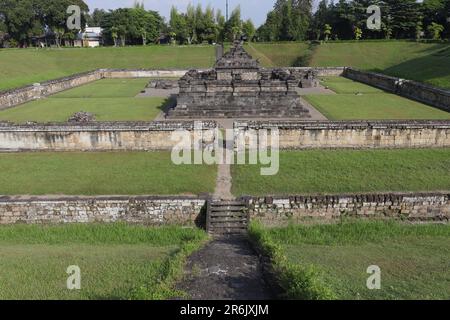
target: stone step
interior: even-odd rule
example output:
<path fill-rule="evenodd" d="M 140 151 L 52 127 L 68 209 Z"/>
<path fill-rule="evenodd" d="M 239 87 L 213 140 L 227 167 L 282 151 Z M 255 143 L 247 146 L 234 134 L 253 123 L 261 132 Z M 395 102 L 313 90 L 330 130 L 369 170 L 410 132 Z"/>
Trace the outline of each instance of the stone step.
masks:
<path fill-rule="evenodd" d="M 238 223 L 245 224 L 245 226 L 248 222 L 246 217 L 216 217 L 212 218 L 211 216 L 210 222 L 211 222 L 213 226 L 215 226 L 222 223 L 229 223 L 227 222 L 234 223 Z"/>
<path fill-rule="evenodd" d="M 247 232 L 247 228 L 235 229 L 237 228 L 232 228 L 226 229 L 227 228 L 223 229 L 212 230 L 211 233 L 219 235 L 223 235 L 244 234 Z"/>
<path fill-rule="evenodd" d="M 233 212 L 237 211 L 241 211 L 245 209 L 245 206 L 231 206 L 227 205 L 219 206 L 214 206 L 214 204 L 211 208 L 212 213 L 217 212 L 229 211 Z"/>

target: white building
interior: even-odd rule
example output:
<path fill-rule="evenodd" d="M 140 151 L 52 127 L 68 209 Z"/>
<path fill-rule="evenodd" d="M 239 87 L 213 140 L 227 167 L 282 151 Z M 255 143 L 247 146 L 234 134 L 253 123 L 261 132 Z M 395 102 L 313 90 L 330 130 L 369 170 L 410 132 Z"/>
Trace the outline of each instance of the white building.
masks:
<path fill-rule="evenodd" d="M 102 35 L 102 28 L 98 27 L 86 27 L 84 32 L 80 32 L 77 36 L 77 38 L 74 42 L 74 46 L 77 47 L 97 47 L 103 44 Z"/>

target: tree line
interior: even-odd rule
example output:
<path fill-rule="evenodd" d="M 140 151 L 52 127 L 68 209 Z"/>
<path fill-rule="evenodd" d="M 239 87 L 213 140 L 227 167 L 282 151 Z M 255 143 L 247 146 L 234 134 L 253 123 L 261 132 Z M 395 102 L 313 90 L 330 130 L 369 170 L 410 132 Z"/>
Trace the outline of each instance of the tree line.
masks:
<path fill-rule="evenodd" d="M 277 41 L 375 39 L 414 39 L 427 38 L 438 39 L 450 37 L 450 0 L 425 0 L 420 3 L 413 0 L 321 0 L 317 9 L 313 12 L 313 0 L 276 0 L 272 11 L 268 13 L 265 23 L 256 29 L 251 19 L 243 21 L 239 5 L 232 11 L 228 21 L 220 10 L 216 10 L 210 6 L 205 7 L 189 5 L 184 13 L 173 7 L 167 21 L 156 11 L 146 10 L 142 3 L 138 2 L 131 8 L 121 8 L 114 10 L 95 9 L 91 14 L 84 0 L 0 0 L 0 46 L 6 42 L 11 46 L 25 47 L 31 45 L 36 38 L 52 38 L 58 46 L 65 40 L 75 40 L 80 30 L 69 30 L 66 25 L 68 5 L 78 5 L 82 12 L 81 21 L 82 29 L 85 25 L 102 27 L 105 44 L 120 46 L 166 42 L 184 44 L 219 43 L 243 37 L 250 41 Z M 379 30 L 370 30 L 367 25 L 368 14 L 366 9 L 371 5 L 378 5 L 381 10 L 381 24 Z"/>
<path fill-rule="evenodd" d="M 316 11 L 312 12 L 312 0 L 277 0 L 273 9 L 267 16 L 266 22 L 257 30 L 257 40 L 264 41 L 314 40 L 383 39 L 418 39 L 422 38 L 437 39 L 450 38 L 450 0 L 425 0 L 421 3 L 414 0 L 321 0 Z M 367 8 L 372 5 L 377 5 L 381 11 L 381 24 L 379 29 L 373 30 L 367 27 L 367 20 L 371 14 L 367 13 Z"/>

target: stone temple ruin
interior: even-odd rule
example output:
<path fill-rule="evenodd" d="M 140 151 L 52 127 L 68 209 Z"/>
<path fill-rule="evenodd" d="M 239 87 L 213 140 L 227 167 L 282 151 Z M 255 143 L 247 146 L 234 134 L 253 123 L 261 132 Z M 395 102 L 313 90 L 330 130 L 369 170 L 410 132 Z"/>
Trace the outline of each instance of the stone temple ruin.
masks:
<path fill-rule="evenodd" d="M 269 117 L 284 118 L 310 118 L 309 110 L 303 105 L 297 92 L 297 88 L 314 86 L 316 82 L 313 70 L 285 69 L 265 69 L 260 67 L 258 61 L 253 59 L 244 49 L 241 42 L 235 42 L 231 50 L 218 59 L 214 68 L 207 71 L 191 70 L 182 77 L 179 82 L 179 93 L 176 106 L 168 112 L 168 118 L 265 118 Z"/>

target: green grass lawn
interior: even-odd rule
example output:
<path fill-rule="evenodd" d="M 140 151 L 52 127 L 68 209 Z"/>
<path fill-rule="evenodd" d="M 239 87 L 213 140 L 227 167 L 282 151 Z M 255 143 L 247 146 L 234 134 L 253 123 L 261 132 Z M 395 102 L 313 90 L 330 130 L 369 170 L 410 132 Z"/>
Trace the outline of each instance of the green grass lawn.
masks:
<path fill-rule="evenodd" d="M 86 225 L 74 224 L 53 226 L 24 225 L 0 226 L 0 300 L 7 299 L 126 299 L 142 298 L 155 299 L 180 295 L 171 288 L 172 274 L 181 272 L 182 264 L 173 264 L 181 249 L 188 244 L 196 246 L 205 239 L 207 234 L 196 228 L 134 226 L 123 224 L 92 224 Z M 81 290 L 68 290 L 66 284 L 68 276 L 66 269 L 73 264 L 81 268 Z M 145 296 L 136 296 L 136 292 L 141 292 L 141 287 L 145 288 Z"/>
<path fill-rule="evenodd" d="M 66 76 L 77 73 L 102 68 L 134 69 L 149 68 L 200 68 L 211 67 L 215 61 L 215 50 L 213 46 L 138 46 L 134 47 L 115 48 L 111 47 L 91 48 L 38 49 L 0 49 L 0 90 L 13 88 Z"/>
<path fill-rule="evenodd" d="M 161 195 L 198 194 L 212 192 L 215 186 L 217 166 L 197 165 L 176 165 L 172 164 L 169 152 L 128 152 L 84 153 L 78 152 L 76 153 L 22 153 L 0 154 L 0 194 L 9 195 L 19 194 L 42 195 L 55 194 L 78 195 L 132 195 L 149 194 Z"/>
<path fill-rule="evenodd" d="M 304 42 L 282 42 L 278 43 L 252 43 L 245 46 L 245 48 L 255 59 L 259 59 L 262 65 L 266 67 L 305 66 L 307 62 L 306 57 L 311 53 L 308 44 Z"/>
<path fill-rule="evenodd" d="M 44 99 L 34 101 L 12 108 L 0 111 L 0 120 L 22 123 L 29 121 L 42 122 L 65 122 L 75 113 L 81 111 L 93 113 L 96 117 L 96 121 L 151 121 L 160 113 L 167 100 L 161 97 L 135 97 L 145 86 L 148 82 L 148 79 L 140 79 L 104 79 L 78 87 L 56 94 Z"/>
<path fill-rule="evenodd" d="M 330 42 L 317 47 L 312 57 L 310 65 L 323 67 L 330 66 L 349 66 L 365 70 L 380 72 L 390 75 L 413 80 L 424 82 L 445 88 L 450 89 L 450 44 L 429 44 L 406 41 L 387 41 L 363 42 L 341 42 L 336 43 Z"/>
<path fill-rule="evenodd" d="M 272 176 L 260 176 L 260 165 L 234 165 L 232 169 L 233 183 L 232 191 L 234 195 L 300 194 L 311 193 L 379 192 L 386 191 L 433 191 L 450 189 L 450 149 L 403 149 L 399 150 L 319 150 L 297 151 L 280 151 L 279 174 Z"/>
<path fill-rule="evenodd" d="M 302 42 L 280 43 L 253 43 L 246 48 L 255 58 L 259 58 L 264 67 L 288 66 L 349 66 L 361 69 L 380 72 L 395 76 L 424 82 L 445 88 L 450 88 L 450 44 L 429 44 L 404 41 L 360 41 L 358 42 L 330 42 L 317 46 L 312 52 L 309 44 Z M 154 46 L 136 47 L 114 48 L 110 47 L 89 49 L 85 48 L 50 49 L 0 49 L 0 90 L 13 88 L 99 68 L 204 68 L 213 66 L 215 61 L 214 46 Z"/>
<path fill-rule="evenodd" d="M 373 87 L 341 77 L 325 77 L 322 82 L 323 86 L 327 86 L 338 94 L 316 95 L 307 95 L 303 97 L 330 120 L 373 120 L 396 119 L 450 119 L 450 113 L 426 105 L 397 95 L 388 93 Z"/>
<path fill-rule="evenodd" d="M 316 275 L 318 281 L 330 289 L 338 299 L 450 299 L 450 240 L 450 225 L 420 225 L 402 224 L 398 222 L 388 222 L 348 221 L 337 224 L 303 226 L 299 225 L 282 228 L 266 229 L 262 232 L 274 242 L 281 246 L 282 251 L 290 263 L 297 266 L 313 268 L 318 271 Z M 369 290 L 365 284 L 369 275 L 366 269 L 372 265 L 378 265 L 381 270 L 381 290 Z"/>

